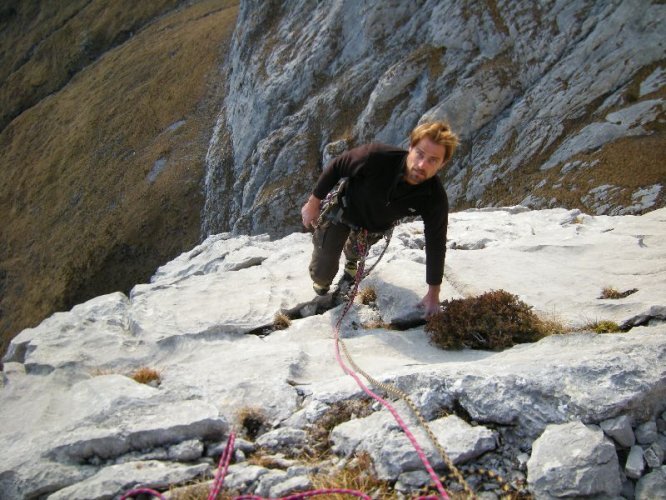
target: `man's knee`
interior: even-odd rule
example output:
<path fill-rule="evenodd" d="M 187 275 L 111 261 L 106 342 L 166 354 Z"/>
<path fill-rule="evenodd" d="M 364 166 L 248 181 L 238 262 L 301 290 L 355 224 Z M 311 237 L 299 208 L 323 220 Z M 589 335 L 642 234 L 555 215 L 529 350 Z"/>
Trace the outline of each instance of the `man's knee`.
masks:
<path fill-rule="evenodd" d="M 311 279 L 316 283 L 320 285 L 330 285 L 338 270 L 341 252 L 350 231 L 346 227 L 335 224 L 327 224 L 316 229 L 313 235 L 313 251 L 309 269 Z"/>

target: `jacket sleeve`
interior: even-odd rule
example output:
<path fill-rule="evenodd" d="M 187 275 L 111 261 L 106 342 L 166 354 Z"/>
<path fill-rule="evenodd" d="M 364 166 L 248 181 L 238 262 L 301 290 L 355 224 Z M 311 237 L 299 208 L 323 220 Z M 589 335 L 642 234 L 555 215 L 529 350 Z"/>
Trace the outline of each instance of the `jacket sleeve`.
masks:
<path fill-rule="evenodd" d="M 370 145 L 364 145 L 345 152 L 331 161 L 324 169 L 317 182 L 313 191 L 314 196 L 322 200 L 342 177 L 353 177 L 365 163 L 370 153 Z"/>
<path fill-rule="evenodd" d="M 424 226 L 426 261 L 426 281 L 428 285 L 440 285 L 443 279 L 446 248 L 446 241 L 448 221 L 448 200 L 443 187 L 439 184 L 441 191 L 441 197 L 438 201 L 433 200 L 422 215 Z"/>

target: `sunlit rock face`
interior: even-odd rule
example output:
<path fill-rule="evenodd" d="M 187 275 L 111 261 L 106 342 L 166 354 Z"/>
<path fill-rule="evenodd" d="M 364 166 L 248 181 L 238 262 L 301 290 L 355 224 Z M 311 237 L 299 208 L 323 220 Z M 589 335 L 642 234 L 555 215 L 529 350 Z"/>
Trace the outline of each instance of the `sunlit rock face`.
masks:
<path fill-rule="evenodd" d="M 536 208 L 563 206 L 597 214 L 640 213 L 663 205 L 664 167 L 656 152 L 664 143 L 658 116 L 663 113 L 664 70 L 657 64 L 664 56 L 666 5 L 639 1 L 607 2 L 554 1 L 537 3 L 527 1 L 481 4 L 475 2 L 339 2 L 243 2 L 230 54 L 228 92 L 211 141 L 207 161 L 206 198 L 202 228 L 204 235 L 220 232 L 285 234 L 299 227 L 298 211 L 323 165 L 326 145 L 343 140 L 346 147 L 373 140 L 405 146 L 407 133 L 422 119 L 447 119 L 460 136 L 463 143 L 445 173 L 445 183 L 453 207 L 462 207 L 520 203 Z"/>

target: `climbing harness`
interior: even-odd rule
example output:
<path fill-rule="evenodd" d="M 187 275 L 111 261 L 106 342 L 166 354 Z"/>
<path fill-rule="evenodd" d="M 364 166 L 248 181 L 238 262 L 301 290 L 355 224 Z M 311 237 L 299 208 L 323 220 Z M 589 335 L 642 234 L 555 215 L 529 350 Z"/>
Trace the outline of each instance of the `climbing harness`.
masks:
<path fill-rule="evenodd" d="M 338 182 L 322 201 L 320 213 L 316 223 L 315 227 L 321 226 L 325 221 L 329 220 L 335 223 L 344 223 L 342 216 L 344 208 L 346 208 L 347 204 L 345 196 L 345 192 L 348 181 L 346 177 L 339 180 Z"/>

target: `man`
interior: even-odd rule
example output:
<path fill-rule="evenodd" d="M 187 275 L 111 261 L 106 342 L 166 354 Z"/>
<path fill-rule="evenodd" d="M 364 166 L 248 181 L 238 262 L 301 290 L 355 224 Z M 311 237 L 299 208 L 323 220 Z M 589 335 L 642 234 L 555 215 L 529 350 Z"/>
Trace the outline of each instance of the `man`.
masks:
<path fill-rule="evenodd" d="M 347 259 L 343 280 L 353 280 L 359 258 L 355 245 L 359 228 L 367 229 L 370 234 L 368 245 L 375 242 L 400 219 L 407 216 L 420 215 L 424 223 L 425 237 L 427 293 L 419 304 L 425 309 L 425 315 L 429 316 L 439 311 L 440 286 L 443 278 L 448 212 L 448 198 L 440 180 L 436 175 L 453 155 L 459 139 L 444 122 L 428 122 L 418 126 L 410 133 L 410 145 L 408 151 L 382 144 L 369 144 L 352 149 L 342 154 L 327 165 L 318 180 L 312 194 L 301 210 L 303 224 L 307 228 L 314 228 L 313 240 L 314 248 L 309 270 L 315 291 L 321 295 L 326 294 L 338 270 L 340 256 L 343 250 Z M 337 199 L 340 204 L 318 224 L 323 200 L 339 181 L 348 178 L 344 191 Z"/>

